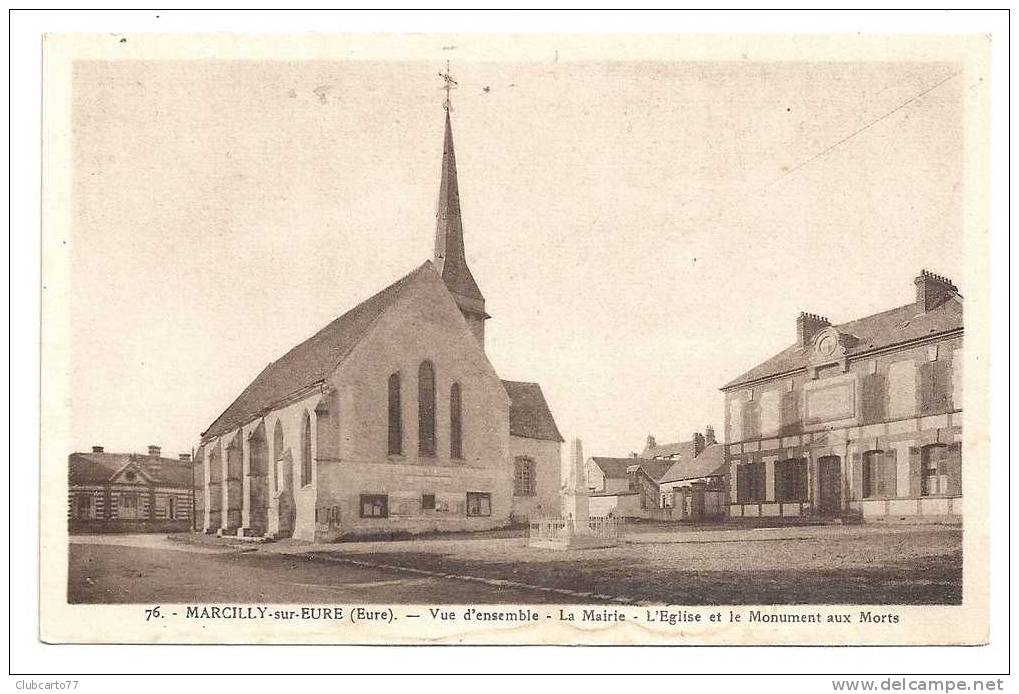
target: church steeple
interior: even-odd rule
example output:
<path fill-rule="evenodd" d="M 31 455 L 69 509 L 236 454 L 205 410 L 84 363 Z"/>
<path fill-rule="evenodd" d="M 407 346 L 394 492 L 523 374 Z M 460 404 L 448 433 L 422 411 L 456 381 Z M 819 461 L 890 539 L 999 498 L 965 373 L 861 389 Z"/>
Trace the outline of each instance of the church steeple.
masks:
<path fill-rule="evenodd" d="M 484 321 L 490 317 L 485 311 L 485 300 L 467 264 L 465 253 L 454 148 L 450 116 L 449 91 L 455 83 L 449 76 L 448 72 L 439 74 L 446 80 L 445 129 L 438 206 L 437 205 L 434 260 L 435 266 L 478 340 L 484 348 Z"/>

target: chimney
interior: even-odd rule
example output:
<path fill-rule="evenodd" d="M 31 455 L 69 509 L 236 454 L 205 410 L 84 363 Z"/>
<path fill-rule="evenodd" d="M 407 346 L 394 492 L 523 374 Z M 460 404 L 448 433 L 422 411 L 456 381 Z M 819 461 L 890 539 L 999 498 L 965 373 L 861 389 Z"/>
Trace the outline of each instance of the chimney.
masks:
<path fill-rule="evenodd" d="M 701 453 L 704 449 L 705 445 L 705 439 L 703 435 L 696 431 L 693 435 L 692 439 L 695 457 Z"/>
<path fill-rule="evenodd" d="M 954 296 L 958 296 L 958 288 L 946 277 L 932 273 L 923 268 L 920 274 L 915 278 L 914 282 L 916 289 L 916 299 L 917 309 L 921 314 L 930 311 L 940 306 Z"/>
<path fill-rule="evenodd" d="M 705 447 L 713 445 L 717 443 L 715 436 L 715 432 L 711 424 L 705 426 L 704 438 L 705 440 Z"/>
<path fill-rule="evenodd" d="M 816 314 L 801 312 L 798 317 L 796 323 L 798 346 L 803 347 L 808 346 L 813 338 L 820 330 L 831 325 L 829 320 L 825 317 Z"/>
<path fill-rule="evenodd" d="M 148 455 L 154 457 L 161 457 L 161 447 L 156 445 L 148 445 Z"/>
<path fill-rule="evenodd" d="M 656 446 L 656 439 L 654 435 L 648 434 L 646 441 L 646 449 L 654 449 Z"/>
<path fill-rule="evenodd" d="M 179 460 L 182 462 L 191 462 L 191 454 L 189 453 L 180 453 L 179 456 Z"/>
<path fill-rule="evenodd" d="M 99 445 L 93 445 L 92 448 L 92 453 L 104 453 L 104 447 Z"/>

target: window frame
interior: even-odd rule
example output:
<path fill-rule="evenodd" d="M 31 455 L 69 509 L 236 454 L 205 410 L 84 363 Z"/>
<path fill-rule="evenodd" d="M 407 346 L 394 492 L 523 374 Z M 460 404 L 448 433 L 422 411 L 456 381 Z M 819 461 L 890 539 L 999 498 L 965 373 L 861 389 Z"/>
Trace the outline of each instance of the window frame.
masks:
<path fill-rule="evenodd" d="M 433 511 L 437 509 L 436 497 L 435 493 L 422 493 L 421 498 L 421 505 L 422 511 Z M 430 505 L 426 504 L 426 499 L 430 499 Z"/>
<path fill-rule="evenodd" d="M 765 503 L 767 499 L 766 467 L 764 461 L 748 461 L 737 464 L 737 503 L 750 504 Z M 750 479 L 750 484 L 740 484 L 741 477 L 744 481 Z"/>
<path fill-rule="evenodd" d="M 422 457 L 436 457 L 438 448 L 437 443 L 436 420 L 436 374 L 434 364 L 429 360 L 423 360 L 419 366 L 418 371 L 418 454 Z"/>
<path fill-rule="evenodd" d="M 807 474 L 807 462 L 804 457 L 789 458 L 775 462 L 776 471 L 775 480 L 776 484 L 775 495 L 775 501 L 782 503 L 797 503 L 809 501 L 809 484 Z"/>
<path fill-rule="evenodd" d="M 861 456 L 861 499 L 880 499 L 888 496 L 885 487 L 887 459 L 884 450 L 866 450 Z"/>
<path fill-rule="evenodd" d="M 526 456 L 517 456 L 514 460 L 514 497 L 532 497 L 536 496 L 536 464 L 533 458 Z M 521 484 L 521 478 L 523 478 L 526 484 Z"/>
<path fill-rule="evenodd" d="M 389 518 L 389 513 L 388 494 L 371 494 L 361 493 L 359 499 L 359 517 L 363 519 Z M 370 503 L 374 506 L 375 502 L 381 501 L 382 514 L 365 514 L 365 508 L 366 502 Z"/>
<path fill-rule="evenodd" d="M 466 506 L 465 510 L 468 517 L 489 517 L 492 515 L 491 502 L 491 492 L 486 492 L 468 491 L 466 494 Z M 477 512 L 472 513 L 472 499 L 477 500 Z M 482 501 L 487 505 L 487 513 L 482 507 Z"/>
<path fill-rule="evenodd" d="M 387 382 L 387 454 L 391 456 L 403 456 L 402 393 L 402 380 L 399 370 L 389 375 Z"/>
<path fill-rule="evenodd" d="M 301 441 L 301 478 L 300 480 L 302 488 L 312 486 L 314 477 L 312 455 L 312 449 L 311 418 L 309 412 L 305 410 L 302 418 Z"/>
<path fill-rule="evenodd" d="M 459 382 L 454 382 L 450 388 L 450 458 L 456 460 L 463 460 L 463 426 L 462 389 Z"/>
<path fill-rule="evenodd" d="M 948 476 L 946 456 L 948 452 L 948 446 L 943 444 L 932 444 L 921 447 L 920 464 L 920 497 L 943 497 L 948 496 Z M 935 489 L 932 491 L 929 481 L 932 477 L 935 481 Z M 929 470 L 933 470 L 933 474 L 929 474 Z"/>

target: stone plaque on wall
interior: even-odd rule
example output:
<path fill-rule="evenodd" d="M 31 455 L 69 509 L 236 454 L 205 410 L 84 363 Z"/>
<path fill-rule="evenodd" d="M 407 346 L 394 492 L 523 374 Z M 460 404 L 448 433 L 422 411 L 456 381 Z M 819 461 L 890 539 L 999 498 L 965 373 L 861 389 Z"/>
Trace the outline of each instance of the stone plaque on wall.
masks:
<path fill-rule="evenodd" d="M 820 422 L 846 419 L 855 416 L 855 382 L 851 379 L 841 379 L 806 390 L 806 412 L 807 420 L 811 422 Z"/>

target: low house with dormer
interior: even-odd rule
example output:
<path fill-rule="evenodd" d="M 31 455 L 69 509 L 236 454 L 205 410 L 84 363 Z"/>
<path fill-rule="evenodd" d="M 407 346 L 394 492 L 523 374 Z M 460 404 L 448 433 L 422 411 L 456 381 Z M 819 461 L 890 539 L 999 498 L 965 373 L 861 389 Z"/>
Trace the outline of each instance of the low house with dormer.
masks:
<path fill-rule="evenodd" d="M 176 459 L 162 457 L 160 446 L 149 446 L 146 454 L 132 453 L 107 453 L 102 446 L 93 446 L 91 451 L 71 453 L 68 460 L 68 522 L 70 532 L 183 532 L 191 529 L 193 513 L 193 490 L 195 482 L 190 453 L 183 453 Z"/>

